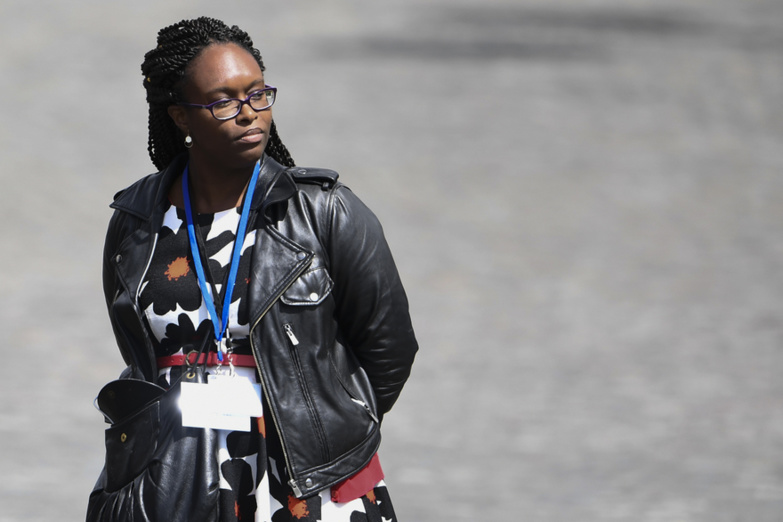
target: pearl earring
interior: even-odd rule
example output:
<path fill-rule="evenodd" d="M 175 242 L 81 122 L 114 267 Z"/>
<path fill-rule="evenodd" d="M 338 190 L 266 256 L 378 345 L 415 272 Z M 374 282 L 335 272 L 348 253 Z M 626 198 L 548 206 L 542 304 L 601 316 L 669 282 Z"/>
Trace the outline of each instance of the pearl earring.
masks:
<path fill-rule="evenodd" d="M 184 143 L 186 148 L 190 149 L 193 145 L 193 141 L 192 137 L 188 134 L 185 138 Z"/>

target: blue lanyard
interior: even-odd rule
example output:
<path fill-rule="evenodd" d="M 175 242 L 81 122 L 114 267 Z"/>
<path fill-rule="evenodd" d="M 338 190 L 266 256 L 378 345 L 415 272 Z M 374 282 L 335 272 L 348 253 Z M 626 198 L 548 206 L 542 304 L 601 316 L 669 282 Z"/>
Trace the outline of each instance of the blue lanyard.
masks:
<path fill-rule="evenodd" d="M 210 296 L 195 234 L 194 221 L 192 215 L 191 203 L 188 185 L 188 165 L 185 166 L 182 179 L 182 186 L 186 217 L 187 227 L 191 251 L 202 295 L 214 327 L 215 338 L 218 343 L 222 340 L 228 326 L 229 310 L 245 236 L 251 203 L 260 169 L 260 160 L 256 164 L 245 195 L 243 206 L 235 240 L 223 304 L 222 315 L 218 316 L 215 308 L 214 299 Z M 218 359 L 221 363 L 223 359 L 222 350 L 218 349 Z"/>

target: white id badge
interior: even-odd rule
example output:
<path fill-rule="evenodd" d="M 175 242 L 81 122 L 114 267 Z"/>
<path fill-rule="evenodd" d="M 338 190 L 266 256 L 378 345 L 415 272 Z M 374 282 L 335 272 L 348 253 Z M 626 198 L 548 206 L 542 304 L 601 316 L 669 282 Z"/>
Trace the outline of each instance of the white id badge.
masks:
<path fill-rule="evenodd" d="M 183 426 L 241 431 L 250 431 L 251 426 L 250 417 L 263 417 L 263 410 L 261 399 L 261 386 L 243 377 L 209 374 L 207 383 L 194 383 L 182 382 L 181 389 L 180 405 Z"/>

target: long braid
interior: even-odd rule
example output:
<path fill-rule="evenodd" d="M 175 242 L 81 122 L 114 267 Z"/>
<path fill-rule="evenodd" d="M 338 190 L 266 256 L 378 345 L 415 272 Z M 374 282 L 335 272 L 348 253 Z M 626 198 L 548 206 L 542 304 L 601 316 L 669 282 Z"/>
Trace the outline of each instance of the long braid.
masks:
<path fill-rule="evenodd" d="M 267 154 L 283 165 L 294 167 L 295 164 L 289 153 L 289 152 L 278 136 L 277 129 L 274 121 L 272 121 L 269 139 L 265 150 Z"/>
<path fill-rule="evenodd" d="M 258 63 L 261 70 L 265 70 L 260 52 L 255 48 L 249 35 L 236 26 L 229 26 L 218 20 L 206 17 L 190 20 L 185 20 L 162 29 L 158 32 L 157 47 L 146 53 L 141 67 L 149 110 L 148 131 L 148 151 L 153 164 L 162 171 L 177 155 L 186 151 L 182 134 L 168 114 L 167 108 L 181 99 L 180 88 L 188 72 L 187 67 L 203 49 L 214 43 L 235 43 L 251 53 Z M 285 146 L 280 139 L 274 121 L 271 126 L 269 139 L 265 152 L 275 160 L 286 166 L 294 166 L 294 162 Z"/>

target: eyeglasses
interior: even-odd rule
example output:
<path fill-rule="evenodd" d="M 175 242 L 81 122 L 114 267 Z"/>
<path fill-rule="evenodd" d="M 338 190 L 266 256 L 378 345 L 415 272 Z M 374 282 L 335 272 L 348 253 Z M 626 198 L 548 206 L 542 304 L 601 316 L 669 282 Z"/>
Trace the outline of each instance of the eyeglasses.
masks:
<path fill-rule="evenodd" d="M 208 109 L 216 119 L 222 121 L 229 120 L 237 116 L 241 111 L 244 104 L 248 104 L 254 111 L 258 112 L 267 109 L 275 103 L 277 88 L 266 84 L 265 88 L 251 92 L 244 100 L 233 98 L 222 99 L 212 103 L 205 105 L 180 102 L 178 105 Z"/>

